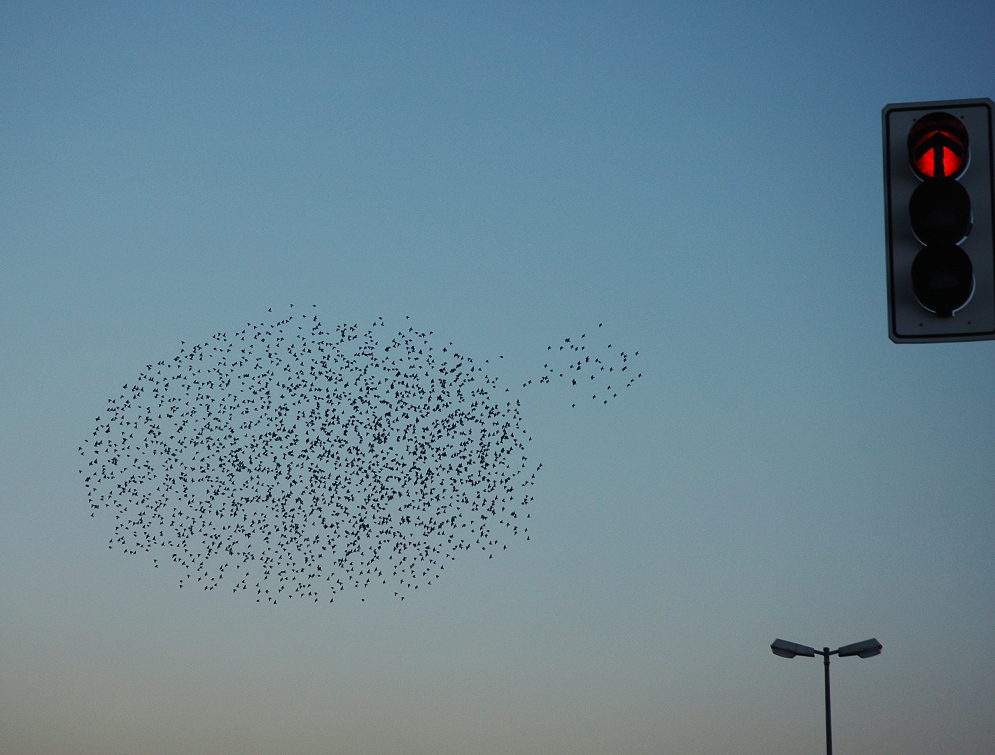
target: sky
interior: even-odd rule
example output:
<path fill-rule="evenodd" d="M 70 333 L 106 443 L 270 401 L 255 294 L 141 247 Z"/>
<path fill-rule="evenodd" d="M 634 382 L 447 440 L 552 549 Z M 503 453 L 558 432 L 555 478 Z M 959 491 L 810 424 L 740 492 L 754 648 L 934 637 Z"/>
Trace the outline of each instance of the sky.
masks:
<path fill-rule="evenodd" d="M 991 753 L 995 747 L 995 506 L 995 342 L 896 345 L 888 339 L 880 110 L 889 103 L 995 96 L 995 11 L 985 2 L 216 3 L 0 3 L 0 742 L 8 754 L 268 753 L 801 755 L 825 751 L 821 658 L 779 659 L 768 648 L 775 638 L 831 649 L 875 636 L 884 646 L 880 657 L 833 659 L 833 739 L 839 754 Z M 494 553 L 460 552 L 433 582 L 400 600 L 384 587 L 348 588 L 329 601 L 257 602 L 250 592 L 179 587 L 183 572 L 161 554 L 109 548 L 115 522 L 107 510 L 90 511 L 80 451 L 113 400 L 150 365 L 287 311 L 308 306 L 324 325 L 385 323 L 384 332 L 432 331 L 432 343 L 470 356 L 516 403 L 536 474 L 528 535 L 503 538 Z M 549 346 L 592 334 L 639 355 L 640 378 L 609 404 L 576 402 L 567 384 L 538 385 Z"/>

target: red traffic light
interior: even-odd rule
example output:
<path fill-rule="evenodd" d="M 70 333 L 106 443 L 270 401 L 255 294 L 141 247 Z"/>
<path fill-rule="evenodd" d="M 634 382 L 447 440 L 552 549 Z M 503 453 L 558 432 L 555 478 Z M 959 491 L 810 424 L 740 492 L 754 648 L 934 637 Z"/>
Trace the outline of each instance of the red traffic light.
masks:
<path fill-rule="evenodd" d="M 889 104 L 882 110 L 885 192 L 885 229 L 888 276 L 888 335 L 895 343 L 930 343 L 995 339 L 995 168 L 995 102 L 987 98 Z"/>
<path fill-rule="evenodd" d="M 968 132 L 961 120 L 947 113 L 935 112 L 922 117 L 915 122 L 908 134 L 908 145 L 910 160 L 915 171 L 922 179 L 958 176 L 966 166 L 968 155 Z"/>

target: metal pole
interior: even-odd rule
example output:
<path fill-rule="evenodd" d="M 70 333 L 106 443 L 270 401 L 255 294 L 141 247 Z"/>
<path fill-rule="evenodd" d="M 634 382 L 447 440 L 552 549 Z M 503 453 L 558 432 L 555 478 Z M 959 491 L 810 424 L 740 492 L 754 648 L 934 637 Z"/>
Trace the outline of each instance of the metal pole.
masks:
<path fill-rule="evenodd" d="M 830 698 L 830 651 L 828 647 L 824 647 L 822 653 L 824 657 L 825 685 L 825 707 L 826 729 L 826 749 L 827 755 L 832 755 L 831 711 Z"/>

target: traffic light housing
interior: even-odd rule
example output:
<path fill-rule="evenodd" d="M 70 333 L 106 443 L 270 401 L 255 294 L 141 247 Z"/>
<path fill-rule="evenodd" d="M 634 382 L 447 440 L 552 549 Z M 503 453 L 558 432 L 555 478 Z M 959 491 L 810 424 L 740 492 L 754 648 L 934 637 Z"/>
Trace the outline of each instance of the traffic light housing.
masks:
<path fill-rule="evenodd" d="M 993 233 L 993 198 L 995 194 L 995 167 L 993 163 L 993 100 L 986 99 L 890 104 L 883 109 L 885 204 L 890 339 L 898 344 L 995 339 L 995 237 Z"/>

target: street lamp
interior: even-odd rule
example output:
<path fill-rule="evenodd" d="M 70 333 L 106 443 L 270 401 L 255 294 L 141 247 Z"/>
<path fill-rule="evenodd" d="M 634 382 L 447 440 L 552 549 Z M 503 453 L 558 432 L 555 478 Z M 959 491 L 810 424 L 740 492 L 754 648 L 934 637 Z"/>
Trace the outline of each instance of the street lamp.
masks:
<path fill-rule="evenodd" d="M 812 647 L 777 639 L 771 645 L 771 649 L 774 654 L 789 659 L 799 655 L 813 658 L 817 654 L 824 657 L 825 685 L 826 741 L 827 755 L 832 755 L 831 713 L 830 704 L 830 655 L 837 654 L 841 657 L 856 656 L 863 658 L 869 658 L 880 654 L 883 646 L 876 638 L 871 639 L 841 647 L 831 652 L 828 646 L 819 651 Z"/>

